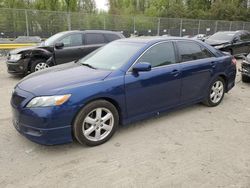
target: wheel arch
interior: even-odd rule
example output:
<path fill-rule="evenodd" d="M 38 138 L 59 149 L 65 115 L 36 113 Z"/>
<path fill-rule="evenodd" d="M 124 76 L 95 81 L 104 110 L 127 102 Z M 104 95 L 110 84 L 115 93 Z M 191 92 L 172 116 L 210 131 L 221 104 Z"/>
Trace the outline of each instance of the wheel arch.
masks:
<path fill-rule="evenodd" d="M 47 50 L 40 48 L 42 49 L 37 49 L 31 52 L 30 59 L 30 60 L 28 64 L 28 71 L 30 71 L 32 63 L 33 62 L 40 59 L 43 59 L 47 61 L 53 54 L 53 53 Z"/>
<path fill-rule="evenodd" d="M 113 105 L 114 105 L 114 106 L 117 110 L 119 117 L 119 124 L 123 124 L 122 123 L 123 114 L 120 106 L 118 102 L 114 99 L 110 97 L 97 97 L 99 98 L 95 98 L 91 99 L 84 103 L 84 105 L 83 105 L 79 108 L 72 121 L 72 125 L 73 125 L 76 118 L 80 111 L 87 105 L 92 102 L 99 100 L 103 100 L 107 101 Z"/>
<path fill-rule="evenodd" d="M 218 77 L 220 77 L 224 80 L 225 84 L 225 92 L 229 91 L 228 90 L 227 85 L 228 87 L 228 79 L 226 75 L 224 74 L 219 74 Z"/>

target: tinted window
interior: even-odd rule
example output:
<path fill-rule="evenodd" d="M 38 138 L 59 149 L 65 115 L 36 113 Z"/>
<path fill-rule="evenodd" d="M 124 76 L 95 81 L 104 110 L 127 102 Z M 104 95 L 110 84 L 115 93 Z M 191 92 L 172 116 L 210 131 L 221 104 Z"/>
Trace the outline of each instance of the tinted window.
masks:
<path fill-rule="evenodd" d="M 246 33 L 241 36 L 241 40 L 246 41 L 250 41 L 250 33 Z"/>
<path fill-rule="evenodd" d="M 60 42 L 64 43 L 65 48 L 66 47 L 71 46 L 78 46 L 82 45 L 82 34 L 71 34 L 73 35 L 68 35 L 68 36 L 60 40 Z"/>
<path fill-rule="evenodd" d="M 146 62 L 151 63 L 152 68 L 153 67 L 156 67 L 176 63 L 175 53 L 174 48 L 172 42 L 165 42 L 156 45 L 152 47 L 143 54 L 138 61 L 139 62 Z"/>
<path fill-rule="evenodd" d="M 106 43 L 103 34 L 95 33 L 88 33 L 84 36 L 86 36 L 86 44 L 99 44 Z"/>
<path fill-rule="evenodd" d="M 117 35 L 115 34 L 104 34 L 106 38 L 109 42 L 119 39 L 121 38 Z"/>
<path fill-rule="evenodd" d="M 201 59 L 213 57 L 213 56 L 208 50 L 193 42 L 177 42 L 178 50 L 179 48 L 179 53 L 181 60 L 181 62 L 196 60 Z"/>

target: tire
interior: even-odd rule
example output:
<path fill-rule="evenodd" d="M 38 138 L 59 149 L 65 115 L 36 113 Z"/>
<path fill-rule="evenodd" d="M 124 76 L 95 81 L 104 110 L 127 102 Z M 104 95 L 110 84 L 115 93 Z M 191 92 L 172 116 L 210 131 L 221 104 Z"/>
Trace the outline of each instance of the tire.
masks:
<path fill-rule="evenodd" d="M 245 75 L 241 75 L 242 81 L 242 82 L 249 83 L 250 81 L 250 77 L 249 77 Z"/>
<path fill-rule="evenodd" d="M 216 79 L 215 79 L 209 87 L 207 95 L 205 101 L 203 103 L 208 106 L 210 107 L 214 107 L 220 104 L 223 99 L 225 92 L 225 82 L 223 78 L 219 77 Z"/>
<path fill-rule="evenodd" d="M 81 144 L 85 144 L 89 146 L 96 146 L 104 143 L 107 141 L 112 137 L 116 130 L 118 126 L 119 122 L 119 115 L 117 110 L 115 106 L 109 102 L 105 100 L 98 100 L 90 103 L 85 106 L 77 115 L 73 124 L 73 132 L 74 136 L 79 143 Z"/>
<path fill-rule="evenodd" d="M 31 62 L 31 67 L 30 69 L 31 73 L 42 70 L 48 68 L 49 68 L 49 66 L 46 61 L 45 59 L 38 59 Z"/>

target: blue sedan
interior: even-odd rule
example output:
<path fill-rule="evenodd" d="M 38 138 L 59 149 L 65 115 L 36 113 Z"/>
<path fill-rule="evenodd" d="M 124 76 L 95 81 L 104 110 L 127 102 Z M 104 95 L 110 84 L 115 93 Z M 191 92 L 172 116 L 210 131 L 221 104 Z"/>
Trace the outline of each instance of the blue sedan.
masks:
<path fill-rule="evenodd" d="M 112 137 L 119 125 L 126 124 L 160 114 L 160 113 L 196 103 L 202 102 L 210 107 L 217 106 L 222 100 L 225 93 L 232 89 L 235 83 L 236 71 L 236 60 L 231 56 L 225 54 L 202 42 L 190 39 L 178 38 L 137 38 L 133 39 L 122 39 L 111 43 L 97 50 L 80 60 L 51 68 L 29 75 L 18 83 L 14 89 L 11 101 L 13 112 L 13 123 L 16 129 L 27 138 L 38 143 L 48 145 L 61 144 L 70 142 L 75 138 L 79 143 L 91 146 L 102 144 Z"/>

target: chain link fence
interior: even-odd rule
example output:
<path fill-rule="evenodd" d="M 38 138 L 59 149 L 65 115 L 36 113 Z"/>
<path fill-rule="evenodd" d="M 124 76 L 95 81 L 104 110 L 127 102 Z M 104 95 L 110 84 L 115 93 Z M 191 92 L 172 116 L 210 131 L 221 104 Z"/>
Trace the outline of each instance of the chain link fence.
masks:
<path fill-rule="evenodd" d="M 129 36 L 132 34 L 141 35 L 167 35 L 178 36 L 202 34 L 210 35 L 218 31 L 233 30 L 250 30 L 250 22 L 231 21 L 213 20 L 184 19 L 178 18 L 161 18 L 137 16 L 127 16 L 103 14 L 87 14 L 76 12 L 67 13 L 67 12 L 48 11 L 19 9 L 6 9 L 0 8 L 0 33 L 2 38 L 15 38 L 19 36 L 39 36 L 43 38 L 46 38 L 58 32 L 68 30 L 75 30 L 98 29 L 120 31 L 124 33 L 124 35 Z"/>

